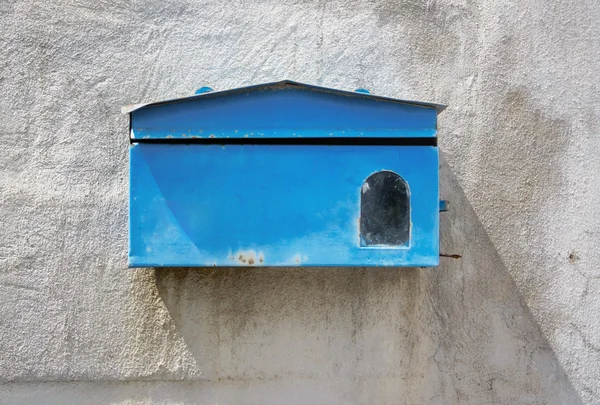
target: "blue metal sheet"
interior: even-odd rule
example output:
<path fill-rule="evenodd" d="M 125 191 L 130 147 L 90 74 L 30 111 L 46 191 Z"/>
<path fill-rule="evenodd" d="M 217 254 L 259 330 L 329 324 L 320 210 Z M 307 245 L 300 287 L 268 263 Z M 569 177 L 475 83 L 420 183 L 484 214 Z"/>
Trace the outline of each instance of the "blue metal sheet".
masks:
<path fill-rule="evenodd" d="M 181 139 L 220 139 L 309 138 L 435 138 L 436 132 L 437 114 L 440 106 L 421 103 L 400 101 L 352 92 L 342 92 L 285 82 L 228 92 L 208 93 L 192 97 L 144 106 L 133 112 L 131 122 L 131 140 Z"/>
<path fill-rule="evenodd" d="M 203 93 L 212 92 L 211 97 L 229 95 L 236 93 L 247 92 L 258 90 L 278 89 L 289 88 L 297 88 L 329 93 L 342 96 L 356 96 L 356 92 L 361 93 L 369 99 L 383 101 L 408 104 L 417 106 L 430 107 L 436 109 L 438 114 L 442 112 L 447 106 L 442 104 L 411 100 L 394 98 L 370 94 L 368 90 L 362 88 L 358 89 L 353 92 L 342 90 L 307 84 L 289 80 L 281 80 L 283 81 L 259 84 L 227 90 L 215 91 L 210 87 L 205 86 L 195 92 L 195 95 L 187 97 L 154 102 L 134 104 L 122 107 L 122 113 L 131 113 L 144 107 L 162 105 L 175 102 L 190 101 L 202 97 L 203 99 L 207 96 Z"/>
<path fill-rule="evenodd" d="M 361 146 L 257 145 L 143 144 L 132 144 L 130 151 L 130 266 L 330 266 L 436 266 L 439 260 L 438 149 L 431 146 Z M 359 234 L 360 200 L 363 183 L 371 174 L 384 170 L 394 171 L 408 183 L 410 195 L 410 243 L 403 247 L 361 246 Z"/>

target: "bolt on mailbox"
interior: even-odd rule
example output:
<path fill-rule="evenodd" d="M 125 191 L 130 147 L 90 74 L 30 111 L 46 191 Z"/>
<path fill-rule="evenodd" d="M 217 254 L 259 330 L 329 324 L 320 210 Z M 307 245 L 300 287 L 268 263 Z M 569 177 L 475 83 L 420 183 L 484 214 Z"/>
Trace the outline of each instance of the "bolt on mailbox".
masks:
<path fill-rule="evenodd" d="M 122 110 L 130 115 L 130 194 L 129 267 L 199 266 L 437 266 L 439 261 L 439 221 L 437 115 L 446 107 L 438 104 L 400 100 L 370 95 L 364 90 L 349 92 L 286 81 L 217 92 L 204 87 L 195 96 L 127 107 Z"/>

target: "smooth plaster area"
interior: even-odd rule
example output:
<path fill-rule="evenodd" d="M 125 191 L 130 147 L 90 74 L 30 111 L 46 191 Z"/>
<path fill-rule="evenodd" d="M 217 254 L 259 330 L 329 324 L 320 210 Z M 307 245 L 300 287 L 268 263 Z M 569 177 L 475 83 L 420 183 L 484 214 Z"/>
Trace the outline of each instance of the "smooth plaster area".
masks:
<path fill-rule="evenodd" d="M 275 1 L 2 0 L 0 12 L 0 404 L 599 404 L 600 400 L 600 190 L 596 177 L 600 170 L 600 4 L 595 0 L 567 1 L 517 0 Z M 128 117 L 120 114 L 121 105 L 190 95 L 203 85 L 221 89 L 286 79 L 348 90 L 367 88 L 373 94 L 449 104 L 440 117 L 441 197 L 450 201 L 450 211 L 441 217 L 442 252 L 462 255 L 461 259 L 443 258 L 439 268 L 341 268 L 127 269 Z"/>

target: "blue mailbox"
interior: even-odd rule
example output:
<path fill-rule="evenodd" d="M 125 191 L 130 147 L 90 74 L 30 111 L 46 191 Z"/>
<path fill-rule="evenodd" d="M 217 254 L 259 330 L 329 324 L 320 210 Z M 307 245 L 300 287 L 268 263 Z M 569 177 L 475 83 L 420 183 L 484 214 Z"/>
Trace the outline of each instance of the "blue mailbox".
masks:
<path fill-rule="evenodd" d="M 125 107 L 123 111 L 130 114 L 130 206 L 129 263 L 130 267 L 193 266 L 437 266 L 439 261 L 439 223 L 437 114 L 445 108 L 441 105 L 374 96 L 364 92 L 347 92 L 288 81 L 283 81 L 218 92 L 205 88 L 194 96 L 161 102 Z"/>

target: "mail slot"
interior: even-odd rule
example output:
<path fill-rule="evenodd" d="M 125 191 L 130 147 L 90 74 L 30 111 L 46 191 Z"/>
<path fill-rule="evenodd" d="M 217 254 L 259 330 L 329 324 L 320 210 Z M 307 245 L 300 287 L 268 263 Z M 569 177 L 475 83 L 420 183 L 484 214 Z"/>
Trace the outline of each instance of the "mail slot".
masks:
<path fill-rule="evenodd" d="M 205 90 L 191 97 L 125 107 L 124 112 L 130 114 L 130 184 L 129 267 L 198 266 L 435 266 L 439 263 L 439 222 L 437 114 L 443 110 L 443 105 L 386 98 L 360 92 L 343 91 L 286 81 L 217 92 Z"/>

